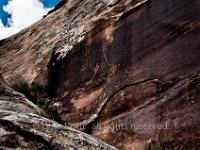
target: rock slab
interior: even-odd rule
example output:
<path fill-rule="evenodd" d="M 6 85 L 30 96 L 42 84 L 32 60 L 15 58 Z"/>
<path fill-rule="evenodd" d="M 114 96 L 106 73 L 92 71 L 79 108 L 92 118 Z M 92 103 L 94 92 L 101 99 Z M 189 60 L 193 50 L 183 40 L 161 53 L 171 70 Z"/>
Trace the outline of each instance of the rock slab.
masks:
<path fill-rule="evenodd" d="M 0 149 L 3 150 L 17 149 L 18 150 L 29 150 L 33 149 L 42 150 L 81 150 L 79 149 L 86 150 L 117 150 L 117 149 L 101 141 L 86 134 L 69 127 L 61 125 L 54 121 L 44 117 L 44 112 L 39 108 L 28 100 L 24 95 L 15 91 L 6 85 L 5 81 L 1 77 L 0 82 Z"/>

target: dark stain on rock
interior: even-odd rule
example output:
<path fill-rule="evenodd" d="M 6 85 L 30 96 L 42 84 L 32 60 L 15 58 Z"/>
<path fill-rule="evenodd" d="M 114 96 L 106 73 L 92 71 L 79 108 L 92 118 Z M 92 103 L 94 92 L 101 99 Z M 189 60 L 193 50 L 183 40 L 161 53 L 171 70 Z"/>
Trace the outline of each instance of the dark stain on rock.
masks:
<path fill-rule="evenodd" d="M 199 54 L 200 43 L 199 38 L 200 28 L 199 23 L 200 5 L 199 1 L 191 1 L 187 0 L 183 1 L 173 0 L 152 0 L 134 10 L 129 11 L 122 16 L 118 21 L 108 20 L 104 20 L 95 26 L 93 30 L 89 32 L 87 37 L 83 42 L 79 44 L 61 60 L 49 69 L 54 73 L 49 73 L 51 77 L 50 79 L 51 93 L 59 99 L 54 103 L 63 122 L 70 120 L 72 124 L 79 124 L 87 125 L 85 131 L 94 135 L 120 148 L 127 149 L 134 145 L 135 138 L 141 141 L 147 140 L 156 136 L 160 132 L 165 134 L 165 130 L 160 129 L 144 130 L 119 130 L 115 134 L 110 131 L 98 130 L 93 130 L 92 127 L 99 123 L 104 123 L 108 129 L 111 123 L 121 120 L 125 125 L 130 127 L 132 123 L 137 124 L 165 124 L 165 121 L 172 122 L 169 130 L 167 130 L 166 136 L 170 138 L 170 134 L 176 134 L 176 127 L 183 131 L 181 125 L 182 115 L 198 112 L 197 106 L 193 103 L 194 97 L 198 99 L 198 80 L 194 79 L 185 89 L 182 83 L 191 80 L 191 75 L 200 70 L 199 64 L 200 52 Z M 145 78 L 149 79 L 152 77 L 160 80 L 136 85 L 126 84 L 130 82 L 134 83 Z M 192 97 L 184 94 L 188 91 L 193 93 Z M 194 107 L 194 110 L 189 110 L 186 104 L 191 105 L 190 108 Z M 121 145 L 118 145 L 118 140 L 122 141 Z M 190 127 L 190 125 L 183 121 L 186 125 L 185 126 Z M 105 135 L 100 134 L 106 132 Z"/>

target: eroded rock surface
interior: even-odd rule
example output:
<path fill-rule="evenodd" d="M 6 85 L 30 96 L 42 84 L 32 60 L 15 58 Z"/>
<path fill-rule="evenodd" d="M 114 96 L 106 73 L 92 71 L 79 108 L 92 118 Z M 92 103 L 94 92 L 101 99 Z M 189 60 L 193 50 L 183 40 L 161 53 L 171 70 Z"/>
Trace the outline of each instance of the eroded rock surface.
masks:
<path fill-rule="evenodd" d="M 106 144 L 106 143 L 100 141 L 86 134 L 69 127 L 63 126 L 53 121 L 43 117 L 44 113 L 43 111 L 33 104 L 28 100 L 21 94 L 15 91 L 10 88 L 0 78 L 0 149 L 4 150 L 9 149 L 16 149 L 25 150 L 32 149 L 51 150 L 49 149 L 56 150 L 64 150 L 64 149 L 68 150 L 72 149 L 73 150 L 83 149 L 88 150 L 88 149 L 95 150 L 97 149 L 102 150 L 115 150 L 115 148 Z"/>
<path fill-rule="evenodd" d="M 141 5 L 147 1 L 145 0 L 119 0 L 100 0 L 102 1 L 96 0 L 92 1 L 86 0 L 62 0 L 62 2 L 48 15 L 42 20 L 8 39 L 4 40 L 0 42 L 0 65 L 3 71 L 3 77 L 8 80 L 12 77 L 16 75 L 20 75 L 28 82 L 36 81 L 41 84 L 46 85 L 48 80 L 47 75 L 48 69 L 47 67 L 51 58 L 53 52 L 55 55 L 58 60 L 59 59 L 63 58 L 73 47 L 84 39 L 89 31 L 91 30 L 98 24 L 104 20 L 110 20 L 108 19 L 116 20 L 122 15 L 129 10 Z"/>
<path fill-rule="evenodd" d="M 200 67 L 199 63 L 200 53 L 199 49 L 200 45 L 199 35 L 200 31 L 200 1 L 156 0 L 152 0 L 141 6 L 126 13 L 117 20 L 108 20 L 97 25 L 95 29 L 91 30 L 86 39 L 77 46 L 53 67 L 51 84 L 53 96 L 58 98 L 53 107 L 57 108 L 62 120 L 71 122 L 78 127 L 84 125 L 86 126 L 86 131 L 116 146 L 121 149 L 138 149 L 143 147 L 148 139 L 152 139 L 167 143 L 168 148 L 181 149 L 181 148 L 190 149 L 199 148 L 199 132 L 198 127 L 199 121 L 198 117 L 199 113 L 199 75 Z M 122 124 L 125 128 L 112 129 L 117 124 Z M 194 88 L 190 89 L 190 85 L 192 84 L 195 79 Z M 146 127 L 137 129 L 137 126 L 144 126 Z M 156 126 L 163 126 L 163 129 Z M 149 130 L 149 125 L 153 126 Z M 100 125 L 104 126 L 99 129 Z"/>
<path fill-rule="evenodd" d="M 67 1 L 62 1 L 57 7 L 42 20 L 12 37 L 0 42 L 0 64 L 3 70 L 2 73 L 6 79 L 15 74 L 22 74 L 27 81 L 34 81 L 49 86 L 49 94 L 54 100 L 51 107 L 56 112 L 62 123 L 69 122 L 78 129 L 84 126 L 84 131 L 93 135 L 123 150 L 135 150 L 143 149 L 145 144 L 149 140 L 153 140 L 159 142 L 160 147 L 166 147 L 169 149 L 200 149 L 199 125 L 200 101 L 200 66 L 199 62 L 200 58 L 200 1 L 196 0 L 115 0 L 111 1 L 103 0 L 99 1 L 79 0 L 71 0 Z M 19 58 L 25 58 L 21 61 Z"/>

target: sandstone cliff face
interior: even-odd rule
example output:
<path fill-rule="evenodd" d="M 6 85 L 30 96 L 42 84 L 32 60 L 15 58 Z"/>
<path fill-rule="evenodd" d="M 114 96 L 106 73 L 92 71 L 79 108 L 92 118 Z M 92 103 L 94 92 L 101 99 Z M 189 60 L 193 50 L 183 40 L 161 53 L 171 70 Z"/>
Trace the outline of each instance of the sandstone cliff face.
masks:
<path fill-rule="evenodd" d="M 29 28 L 14 36 L 1 42 L 0 50 L 1 56 L 0 62 L 4 76 L 7 80 L 12 74 L 22 74 L 27 81 L 34 81 L 49 86 L 49 96 L 54 99 L 51 106 L 52 110 L 56 110 L 61 122 L 69 122 L 78 129 L 83 126 L 85 127 L 84 131 L 97 137 L 120 149 L 130 150 L 133 149 L 142 149 L 147 141 L 151 139 L 158 142 L 162 146 L 173 149 L 199 149 L 199 127 L 200 99 L 199 95 L 200 89 L 200 66 L 199 62 L 200 54 L 200 1 L 196 0 L 151 0 L 147 1 L 137 0 L 129 1 L 117 0 L 109 1 L 105 0 L 99 1 L 61 1 L 58 9 L 52 12 L 42 20 Z M 18 58 L 24 58 L 23 62 Z"/>
<path fill-rule="evenodd" d="M 73 150 L 82 149 L 89 150 L 87 149 L 95 150 L 99 149 L 100 150 L 104 149 L 105 150 L 115 150 L 115 148 L 104 143 L 86 134 L 66 126 L 65 127 L 57 123 L 42 116 L 44 112 L 28 100 L 21 94 L 15 91 L 8 87 L 2 79 L 0 79 L 0 149 L 4 150 L 11 149 L 18 149 L 23 150 L 32 149 L 51 150 L 49 149 L 58 150 L 62 150 L 66 149 L 67 150 L 71 149 Z"/>
<path fill-rule="evenodd" d="M 112 1 L 106 0 L 99 1 L 95 0 L 93 1 L 71 0 L 62 0 L 58 6 L 58 7 L 42 20 L 37 23 L 26 29 L 6 40 L 0 42 L 0 64 L 3 71 L 3 75 L 5 79 L 9 79 L 9 77 L 16 75 L 20 75 L 29 82 L 36 81 L 41 83 L 45 85 L 47 82 L 47 74 L 48 70 L 47 66 L 49 62 L 53 51 L 56 55 L 57 59 L 63 58 L 73 47 L 84 39 L 89 31 L 91 30 L 98 24 L 104 20 L 112 19 L 113 20 L 118 19 L 121 15 L 127 11 L 136 7 L 146 2 L 146 0 L 138 0 L 134 1 L 130 0 L 121 0 L 123 1 L 113 0 Z"/>

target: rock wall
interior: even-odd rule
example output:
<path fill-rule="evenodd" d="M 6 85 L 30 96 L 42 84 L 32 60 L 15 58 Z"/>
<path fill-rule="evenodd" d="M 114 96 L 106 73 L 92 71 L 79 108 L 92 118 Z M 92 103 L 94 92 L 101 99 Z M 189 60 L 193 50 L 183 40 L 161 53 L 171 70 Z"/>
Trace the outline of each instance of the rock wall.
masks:
<path fill-rule="evenodd" d="M 199 140 L 198 139 L 199 130 L 197 128 L 199 121 L 198 117 L 199 111 L 199 75 L 200 67 L 199 63 L 200 53 L 199 48 L 200 16 L 200 1 L 159 0 L 155 1 L 153 0 L 137 8 L 129 11 L 123 15 L 116 21 L 112 19 L 101 22 L 92 30 L 88 34 L 87 38 L 78 45 L 52 68 L 52 77 L 50 81 L 52 92 L 58 100 L 54 102 L 53 107 L 56 108 L 63 121 L 71 122 L 75 126 L 86 126 L 86 131 L 121 149 L 138 149 L 143 147 L 148 139 L 152 139 L 160 141 L 176 149 L 198 147 Z M 163 126 L 163 129 L 156 126 Z"/>
<path fill-rule="evenodd" d="M 70 1 L 63 1 L 42 20 L 10 38 L 0 42 L 0 63 L 3 75 L 8 81 L 11 76 L 17 74 L 21 75 L 29 82 L 37 82 L 44 85 L 48 85 L 49 89 L 49 96 L 53 99 L 51 109 L 56 112 L 62 123 L 68 122 L 78 129 L 91 134 L 122 150 L 143 149 L 146 143 L 153 143 L 160 147 L 164 147 L 168 149 L 199 149 L 199 107 L 200 99 L 199 95 L 200 89 L 200 67 L 199 63 L 200 53 L 200 41 L 199 37 L 200 33 L 200 1 L 196 0 L 136 0 L 90 1 L 86 0 L 82 1 Z"/>
<path fill-rule="evenodd" d="M 77 44 L 82 41 L 86 37 L 87 33 L 103 20 L 111 19 L 116 20 L 127 11 L 145 3 L 147 0 L 120 0 L 122 1 L 114 0 L 111 1 L 107 0 L 96 0 L 92 1 L 84 0 L 85 1 L 79 0 L 62 0 L 54 10 L 42 19 L 42 20 L 23 30 L 20 33 L 0 42 L 0 65 L 2 69 L 2 73 L 4 78 L 9 81 L 12 77 L 17 75 L 21 76 L 28 82 L 37 82 L 43 85 L 46 85 L 48 81 L 48 65 L 53 53 L 55 53 L 56 59 L 60 59 L 64 57 Z"/>

